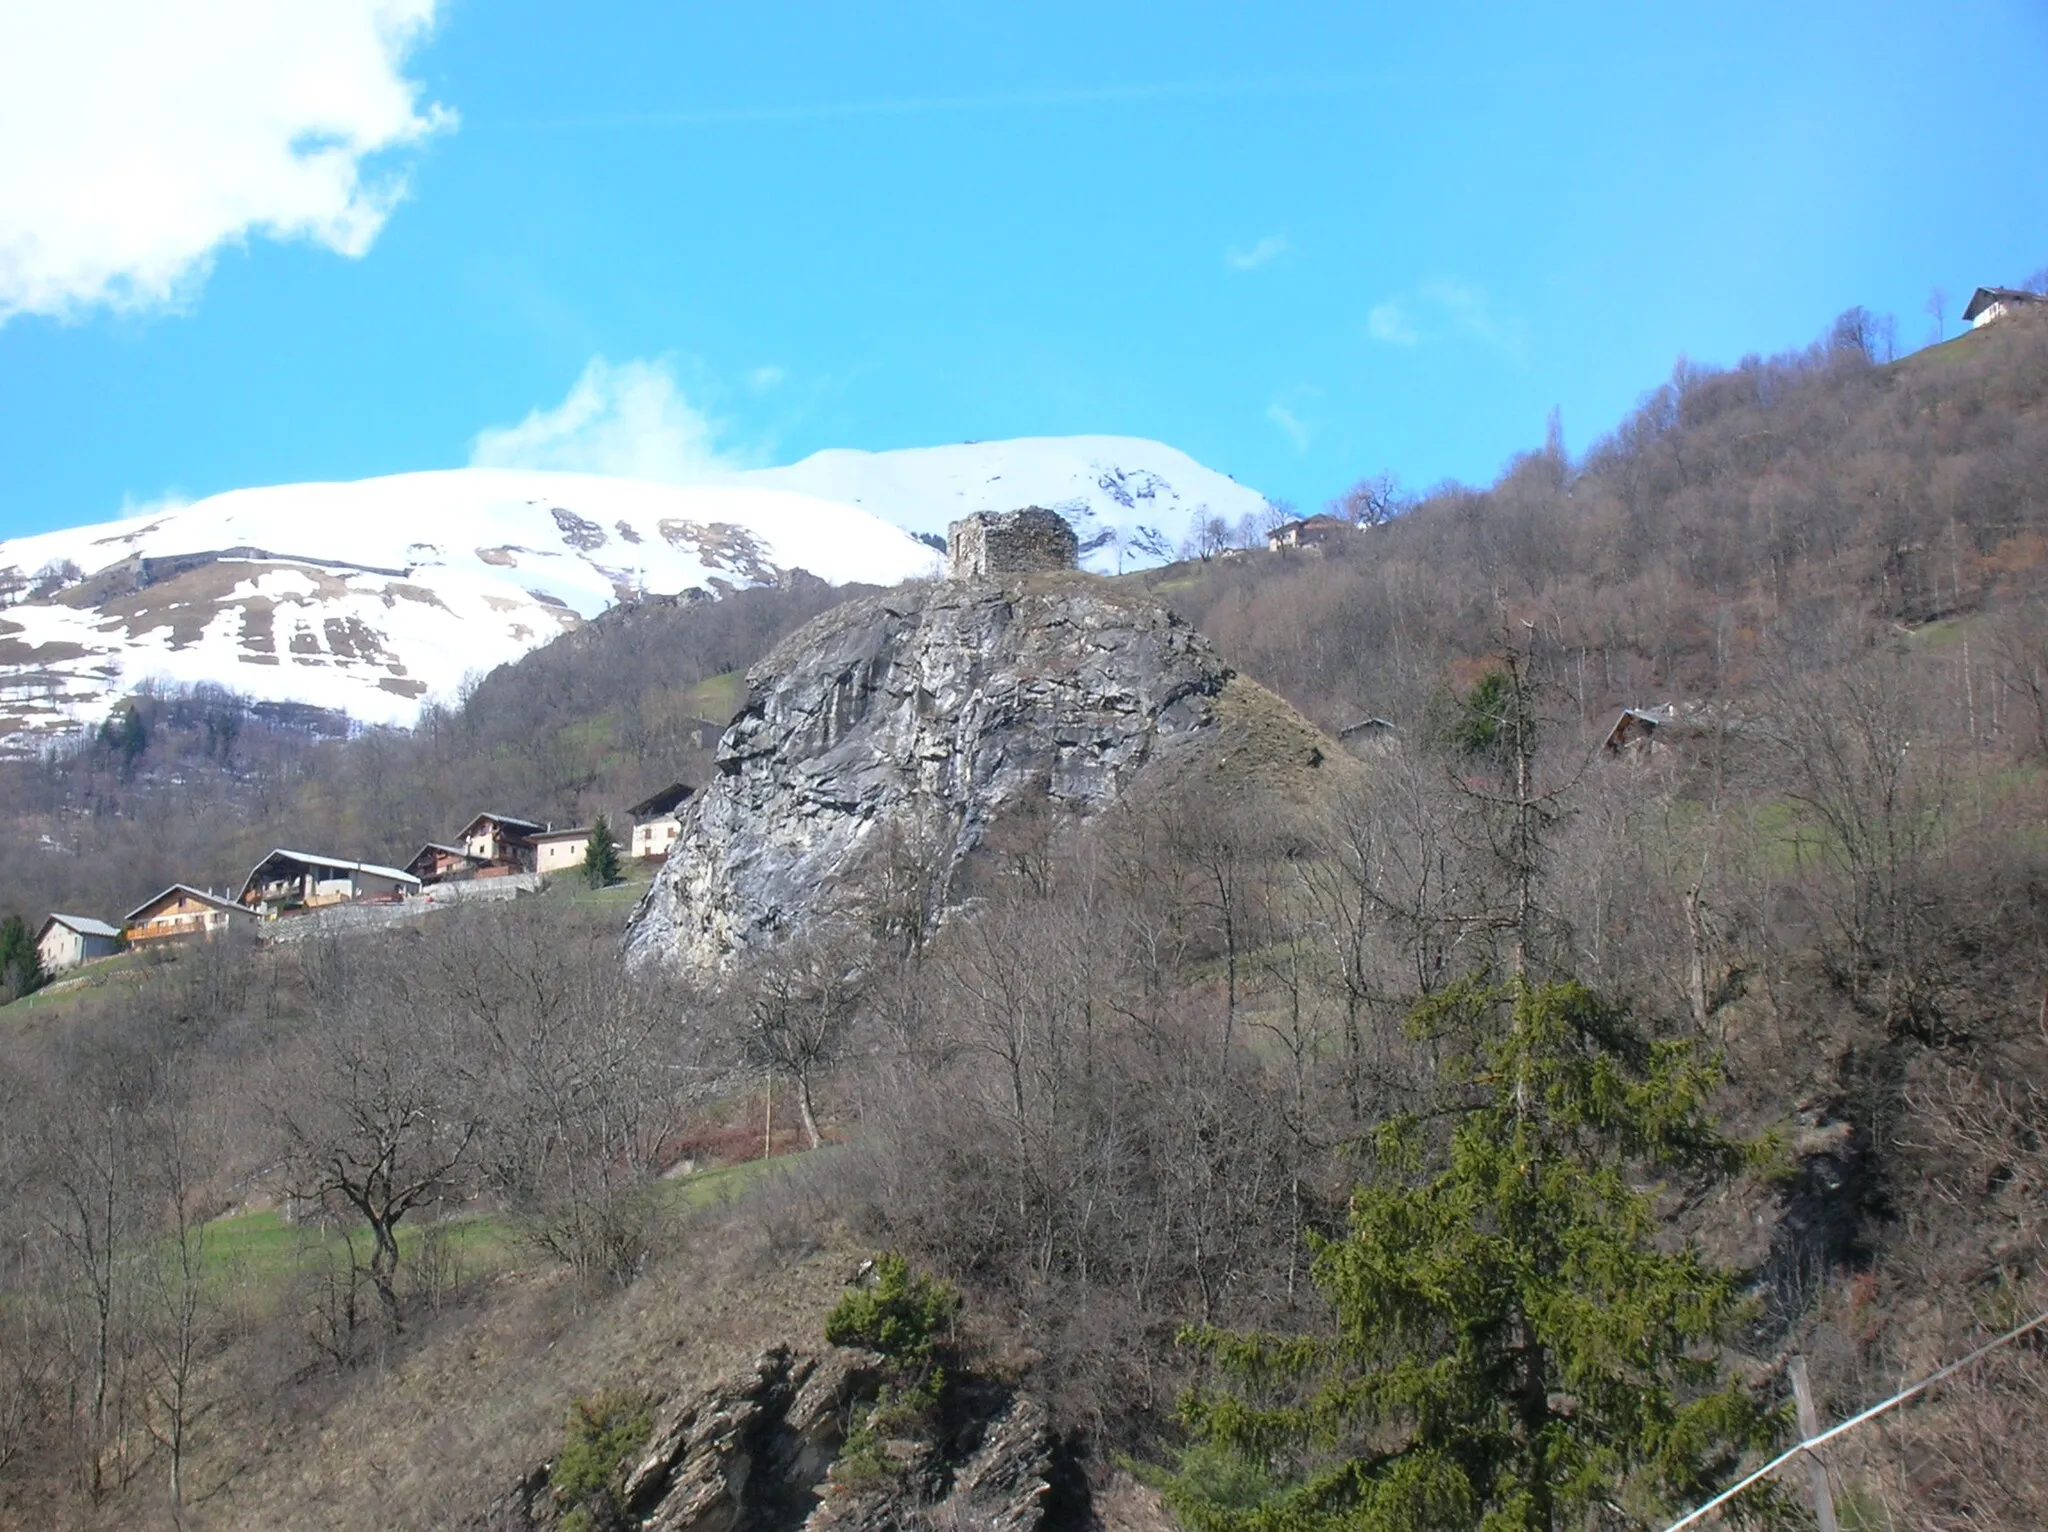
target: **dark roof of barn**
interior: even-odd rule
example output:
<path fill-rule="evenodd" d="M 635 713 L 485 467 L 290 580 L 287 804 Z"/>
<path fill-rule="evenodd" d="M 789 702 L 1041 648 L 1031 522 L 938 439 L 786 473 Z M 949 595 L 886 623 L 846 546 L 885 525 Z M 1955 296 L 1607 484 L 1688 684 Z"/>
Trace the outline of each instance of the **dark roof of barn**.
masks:
<path fill-rule="evenodd" d="M 1963 321 L 1972 321 L 1984 310 L 1998 303 L 2036 303 L 2048 301 L 2048 296 L 2023 289 L 2000 287 L 1977 287 L 1962 314 Z"/>
<path fill-rule="evenodd" d="M 627 809 L 628 814 L 636 819 L 665 816 L 694 794 L 695 790 L 692 786 L 678 782 L 666 787 Z"/>

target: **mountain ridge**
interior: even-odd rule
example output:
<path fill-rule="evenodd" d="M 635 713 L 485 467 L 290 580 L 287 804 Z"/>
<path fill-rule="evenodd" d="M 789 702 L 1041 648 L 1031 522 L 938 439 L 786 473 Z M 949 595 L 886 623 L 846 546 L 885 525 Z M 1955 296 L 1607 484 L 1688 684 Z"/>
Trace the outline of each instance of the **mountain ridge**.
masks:
<path fill-rule="evenodd" d="M 95 726 L 141 683 L 218 684 L 261 701 L 308 704 L 347 713 L 359 723 L 409 725 L 429 702 L 452 699 L 470 679 L 535 648 L 617 603 L 647 596 L 715 596 L 808 572 L 832 584 L 893 585 L 937 572 L 932 537 L 969 510 L 1049 503 L 1077 525 L 1089 565 L 1106 572 L 1164 562 L 1177 546 L 1176 517 L 1245 514 L 1264 499 L 1169 447 L 1125 437 L 1036 438 L 878 453 L 833 449 L 784 468 L 745 471 L 718 482 L 681 485 L 534 470 L 471 468 L 236 490 L 129 519 L 0 541 L 0 741 Z"/>
<path fill-rule="evenodd" d="M 1025 437 L 873 452 L 839 448 L 818 451 L 790 466 L 742 472 L 736 483 L 796 490 L 868 509 L 916 533 L 943 535 L 949 522 L 976 511 L 1014 509 L 1033 504 L 1057 511 L 1075 527 L 1084 569 L 1114 575 L 1174 560 L 1193 518 L 1218 517 L 1233 524 L 1266 511 L 1267 497 L 1164 443 L 1122 435 L 1083 435 L 1058 437 Z"/>

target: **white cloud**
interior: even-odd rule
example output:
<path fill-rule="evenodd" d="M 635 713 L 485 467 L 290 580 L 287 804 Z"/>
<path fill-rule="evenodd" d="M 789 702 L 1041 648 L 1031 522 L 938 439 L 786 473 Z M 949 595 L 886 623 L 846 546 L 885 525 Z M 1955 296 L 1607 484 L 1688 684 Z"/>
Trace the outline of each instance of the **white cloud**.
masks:
<path fill-rule="evenodd" d="M 152 518 L 180 510 L 191 503 L 189 498 L 175 490 L 168 490 L 159 495 L 145 499 L 138 499 L 131 493 L 125 493 L 118 515 L 121 520 L 136 520 Z"/>
<path fill-rule="evenodd" d="M 146 308 L 187 299 L 203 282 L 217 249 L 252 236 L 309 240 L 354 258 L 366 252 L 406 189 L 402 174 L 375 159 L 454 124 L 452 112 L 420 101 L 420 86 L 400 72 L 433 23 L 439 0 L 213 0 L 170 5 L 161 0 L 16 0 L 6 6 L 0 58 L 0 321 L 20 312 L 68 317 L 91 307 Z"/>
<path fill-rule="evenodd" d="M 1373 306 L 1368 315 L 1368 332 L 1371 338 L 1382 343 L 1404 346 L 1415 346 L 1420 338 L 1406 306 L 1400 300 L 1388 300 Z"/>
<path fill-rule="evenodd" d="M 1282 234 L 1264 236 L 1248 249 L 1228 249 L 1224 255 L 1225 263 L 1234 270 L 1247 271 L 1255 269 L 1289 252 L 1292 248 L 1290 240 Z"/>
<path fill-rule="evenodd" d="M 588 364 L 561 404 L 549 410 L 534 409 L 517 425 L 487 428 L 474 439 L 471 461 L 474 466 L 543 469 L 613 475 L 675 483 L 701 482 L 718 478 L 741 466 L 716 448 L 716 425 L 686 398 L 667 362 L 634 360 L 613 366 L 599 356 Z"/>
<path fill-rule="evenodd" d="M 1521 326 L 1515 322 L 1502 320 L 1495 315 L 1484 291 L 1454 279 L 1435 279 L 1421 286 L 1420 296 L 1438 309 L 1454 330 L 1496 349 L 1518 354 L 1521 346 Z"/>
<path fill-rule="evenodd" d="M 1268 405 L 1266 412 L 1267 419 L 1286 435 L 1297 453 L 1306 453 L 1311 442 L 1313 427 L 1282 402 L 1274 401 Z"/>
<path fill-rule="evenodd" d="M 765 365 L 753 369 L 746 375 L 747 386 L 756 393 L 765 393 L 779 386 L 786 379 L 786 372 L 781 366 Z"/>
<path fill-rule="evenodd" d="M 1378 303 L 1367 313 L 1367 335 L 1378 343 L 1409 347 L 1444 337 L 1469 339 L 1513 357 L 1522 355 L 1525 329 L 1519 321 L 1498 316 L 1483 289 L 1455 278 L 1439 277 L 1421 283 L 1412 295 L 1398 295 Z"/>

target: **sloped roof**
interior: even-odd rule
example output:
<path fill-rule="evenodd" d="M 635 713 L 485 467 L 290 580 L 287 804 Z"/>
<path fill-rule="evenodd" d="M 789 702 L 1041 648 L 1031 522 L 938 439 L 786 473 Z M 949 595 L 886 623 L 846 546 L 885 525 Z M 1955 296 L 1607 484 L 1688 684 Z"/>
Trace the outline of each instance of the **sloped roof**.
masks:
<path fill-rule="evenodd" d="M 635 819 L 665 816 L 694 794 L 695 788 L 679 782 L 664 788 L 640 802 L 629 807 L 627 813 Z"/>
<path fill-rule="evenodd" d="M 2036 303 L 2048 301 L 2048 297 L 2028 290 L 2002 287 L 1977 287 L 1962 314 L 1962 319 L 1967 322 L 1973 320 L 1987 308 L 2000 303 Z"/>
<path fill-rule="evenodd" d="M 331 868 L 344 871 L 359 872 L 415 884 L 419 882 L 418 878 L 402 869 L 292 850 L 287 848 L 277 848 L 268 853 L 252 870 L 244 885 L 245 891 L 265 867 L 280 859 L 296 861 L 310 866 Z"/>
<path fill-rule="evenodd" d="M 465 847 L 427 841 L 407 862 L 407 869 L 422 865 L 435 855 L 453 859 L 474 866 L 486 866 L 486 859 L 472 853 Z"/>
<path fill-rule="evenodd" d="M 121 935 L 120 929 L 97 919 L 53 912 L 48 917 L 39 935 L 46 934 L 51 925 L 62 925 L 82 935 L 117 938 Z"/>
<path fill-rule="evenodd" d="M 178 882 L 166 888 L 129 912 L 124 918 L 124 924 L 132 923 L 171 896 L 180 894 L 194 898 L 226 913 L 247 916 L 252 913 L 242 906 L 200 889 Z"/>
<path fill-rule="evenodd" d="M 527 833 L 544 831 L 547 827 L 540 822 L 529 820 L 522 817 L 487 811 L 476 814 L 458 835 L 466 837 L 481 824 L 488 821 L 510 830 Z"/>
<path fill-rule="evenodd" d="M 1315 529 L 1354 529 L 1354 523 L 1343 517 L 1324 512 L 1319 513 L 1287 522 L 1273 529 L 1269 536 L 1281 536 L 1291 532 Z"/>
<path fill-rule="evenodd" d="M 536 842 L 547 841 L 557 841 L 571 839 L 588 840 L 595 826 L 584 826 L 543 831 L 527 836 L 529 840 Z"/>

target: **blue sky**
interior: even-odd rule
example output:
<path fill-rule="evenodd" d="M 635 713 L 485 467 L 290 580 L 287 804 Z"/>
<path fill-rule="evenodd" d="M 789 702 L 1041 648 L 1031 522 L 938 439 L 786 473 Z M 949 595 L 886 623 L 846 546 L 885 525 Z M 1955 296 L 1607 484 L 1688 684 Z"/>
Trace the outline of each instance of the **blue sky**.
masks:
<path fill-rule="evenodd" d="M 101 519 L 168 495 L 463 464 L 482 433 L 560 408 L 575 389 L 612 434 L 652 438 L 591 461 L 676 476 L 791 460 L 825 446 L 884 448 L 1013 435 L 1112 432 L 1161 438 L 1271 494 L 1314 506 L 1366 472 L 1484 481 L 1560 408 L 1568 445 L 1580 451 L 1685 355 L 1716 364 L 1804 344 L 1851 303 L 1896 314 L 1902 346 L 1927 339 L 1929 291 L 1947 290 L 1949 326 L 1974 283 L 2015 283 L 2048 264 L 2048 6 L 2035 3 L 1461 6 L 1064 4 L 712 5 L 335 0 L 321 33 L 276 22 L 264 0 L 220 0 L 175 34 L 122 24 L 142 0 L 80 0 L 78 24 L 43 23 L 29 0 L 0 0 L 15 39 L 1 73 L 0 205 L 0 536 Z"/>

